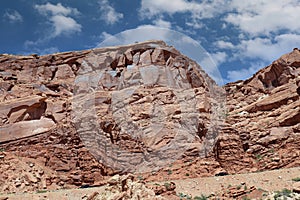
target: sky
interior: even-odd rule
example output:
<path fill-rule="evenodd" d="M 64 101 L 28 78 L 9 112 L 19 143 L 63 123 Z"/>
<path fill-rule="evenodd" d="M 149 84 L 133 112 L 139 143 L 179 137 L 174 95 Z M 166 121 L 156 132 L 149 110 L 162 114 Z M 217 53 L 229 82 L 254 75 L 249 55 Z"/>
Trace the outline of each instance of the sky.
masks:
<path fill-rule="evenodd" d="M 0 15 L 0 54 L 19 54 L 26 55 L 35 53 L 40 55 L 58 52 L 81 50 L 99 47 L 106 43 L 101 43 L 112 38 L 119 38 L 113 35 L 122 33 L 126 36 L 130 35 L 133 40 L 140 42 L 145 39 L 164 39 L 174 43 L 177 37 L 169 37 L 169 32 L 179 34 L 187 42 L 182 51 L 189 51 L 196 55 L 203 56 L 203 49 L 208 52 L 212 61 L 216 67 L 208 73 L 220 84 L 249 78 L 260 69 L 270 64 L 284 54 L 290 52 L 295 48 L 300 48 L 300 0 L 253 0 L 249 1 L 233 0 L 174 0 L 170 1 L 164 0 L 91 0 L 87 1 L 71 0 L 37 0 L 33 1 L 21 0 L 1 0 Z M 193 44 L 201 48 L 191 51 Z M 201 64 L 204 69 L 210 71 L 209 67 L 204 66 L 207 62 Z M 221 73 L 219 77 L 213 74 L 217 70 Z"/>

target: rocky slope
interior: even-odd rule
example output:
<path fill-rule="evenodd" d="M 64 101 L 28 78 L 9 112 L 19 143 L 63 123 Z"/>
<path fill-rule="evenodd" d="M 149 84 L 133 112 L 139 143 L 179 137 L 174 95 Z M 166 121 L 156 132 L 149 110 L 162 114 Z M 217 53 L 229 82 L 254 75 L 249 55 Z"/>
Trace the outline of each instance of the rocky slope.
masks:
<path fill-rule="evenodd" d="M 227 92 L 228 106 L 227 121 L 231 126 L 237 132 L 236 136 L 241 143 L 245 153 L 255 157 L 256 159 L 256 168 L 260 170 L 299 166 L 300 162 L 298 158 L 300 154 L 300 102 L 299 98 L 300 58 L 300 52 L 297 48 L 290 53 L 284 55 L 270 65 L 256 73 L 253 77 L 245 81 L 227 84 L 225 88 Z"/>
<path fill-rule="evenodd" d="M 299 166 L 300 144 L 299 88 L 300 54 L 298 49 L 282 57 L 257 73 L 249 80 L 228 84 L 220 89 L 197 64 L 173 48 L 160 41 L 151 41 L 132 45 L 41 56 L 36 55 L 26 56 L 0 55 L 0 145 L 1 151 L 0 168 L 3 172 L 0 176 L 0 192 L 19 192 L 36 190 L 93 186 L 104 184 L 107 177 L 119 173 L 134 172 L 142 179 L 149 180 L 160 180 L 230 174 L 279 168 Z M 227 112 L 224 108 L 227 101 Z M 227 98 L 225 103 L 225 90 Z"/>

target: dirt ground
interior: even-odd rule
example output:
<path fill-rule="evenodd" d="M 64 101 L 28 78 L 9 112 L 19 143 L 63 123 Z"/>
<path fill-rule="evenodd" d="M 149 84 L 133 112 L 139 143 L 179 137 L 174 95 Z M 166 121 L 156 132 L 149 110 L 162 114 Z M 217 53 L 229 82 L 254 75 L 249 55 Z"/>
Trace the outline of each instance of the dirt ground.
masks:
<path fill-rule="evenodd" d="M 291 190 L 294 182 L 292 179 L 300 176 L 300 167 L 296 167 L 298 168 L 282 169 L 262 172 L 245 174 L 230 175 L 218 177 L 211 177 L 201 178 L 182 180 L 175 180 L 176 186 L 176 193 L 182 193 L 187 194 L 191 196 L 200 196 L 201 194 L 208 195 L 212 193 L 216 193 L 227 188 L 231 186 L 247 185 L 249 187 L 254 186 L 259 189 L 271 192 L 281 190 L 285 188 Z"/>
<path fill-rule="evenodd" d="M 248 187 L 255 186 L 258 190 L 271 192 L 281 190 L 285 188 L 288 189 L 292 189 L 294 183 L 296 182 L 291 179 L 300 178 L 300 167 L 296 167 L 298 168 L 283 169 L 261 172 L 256 173 L 242 174 L 213 177 L 199 178 L 180 180 L 173 180 L 176 184 L 176 193 L 182 196 L 190 196 L 192 197 L 204 195 L 207 196 L 212 194 L 217 194 L 221 191 L 223 191 L 230 187 L 234 186 L 238 187 L 243 185 Z M 104 189 L 104 187 L 93 187 L 95 188 L 75 189 L 69 190 L 47 191 L 39 191 L 35 193 L 11 194 L 0 194 L 0 200 L 19 200 L 28 199 L 35 200 L 50 199 L 73 200 L 79 200 L 88 199 L 95 192 L 101 193 Z M 156 184 L 164 184 L 164 182 L 156 182 Z"/>

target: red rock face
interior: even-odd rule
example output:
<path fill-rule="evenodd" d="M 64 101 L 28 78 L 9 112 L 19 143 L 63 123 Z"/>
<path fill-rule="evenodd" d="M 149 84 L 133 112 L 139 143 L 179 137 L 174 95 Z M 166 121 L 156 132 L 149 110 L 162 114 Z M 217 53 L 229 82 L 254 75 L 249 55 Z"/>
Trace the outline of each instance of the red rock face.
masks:
<path fill-rule="evenodd" d="M 216 85 L 195 62 L 182 55 L 176 50 L 161 43 L 144 44 L 132 46 L 122 49 L 118 47 L 105 50 L 91 52 L 82 62 L 82 67 L 77 72 L 73 102 L 74 122 L 78 132 L 85 145 L 95 157 L 106 165 L 122 171 L 139 172 L 148 172 L 165 166 L 179 159 L 189 148 L 197 148 L 199 155 L 204 155 L 207 151 L 211 151 L 216 137 L 211 137 L 216 131 L 211 128 L 214 121 L 213 117 L 218 114 L 210 104 L 214 99 L 211 89 Z"/>
<path fill-rule="evenodd" d="M 227 94 L 228 115 L 227 120 L 228 124 L 237 131 L 235 135 L 241 143 L 246 154 L 250 155 L 256 161 L 252 164 L 258 169 L 273 169 L 285 167 L 294 167 L 299 165 L 300 146 L 299 126 L 300 118 L 299 84 L 300 67 L 299 63 L 300 59 L 300 53 L 298 49 L 294 49 L 291 53 L 284 55 L 270 65 L 256 73 L 253 77 L 245 81 L 227 84 L 225 87 Z"/>
<path fill-rule="evenodd" d="M 296 49 L 258 72 L 249 80 L 227 84 L 224 88 L 227 94 L 227 112 L 225 112 L 225 98 L 222 88 L 218 87 L 197 64 L 173 48 L 159 41 L 152 41 L 132 45 L 74 52 L 62 53 L 44 56 L 22 56 L 0 55 L 0 150 L 0 170 L 4 172 L 0 177 L 0 191 L 5 192 L 63 188 L 102 184 L 106 176 L 129 171 L 143 173 L 143 178 L 151 180 L 220 175 L 286 167 L 299 166 L 300 142 L 299 82 L 300 52 Z"/>

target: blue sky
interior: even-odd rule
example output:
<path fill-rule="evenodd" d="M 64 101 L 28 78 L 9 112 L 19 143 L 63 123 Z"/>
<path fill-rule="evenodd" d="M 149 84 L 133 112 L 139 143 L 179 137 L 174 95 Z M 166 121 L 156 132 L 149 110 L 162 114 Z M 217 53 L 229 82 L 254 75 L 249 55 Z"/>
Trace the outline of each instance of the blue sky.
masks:
<path fill-rule="evenodd" d="M 269 64 L 283 54 L 290 52 L 295 47 L 300 47 L 300 0 L 254 0 L 250 1 L 232 0 L 205 0 L 201 1 L 185 0 L 174 0 L 170 1 L 162 0 L 92 0 L 88 1 L 70 0 L 55 1 L 45 0 L 28 1 L 24 0 L 2 0 L 0 10 L 0 45 L 0 53 L 19 54 L 29 54 L 33 53 L 44 54 L 65 51 L 82 50 L 97 47 L 104 40 L 115 34 L 131 29 L 150 27 L 161 27 L 180 32 L 194 39 L 209 53 L 217 66 L 225 83 L 231 81 L 248 78 L 259 69 Z M 148 39 L 155 39 L 160 33 L 160 29 L 153 28 L 147 35 Z M 144 37 L 136 36 L 139 40 Z"/>

